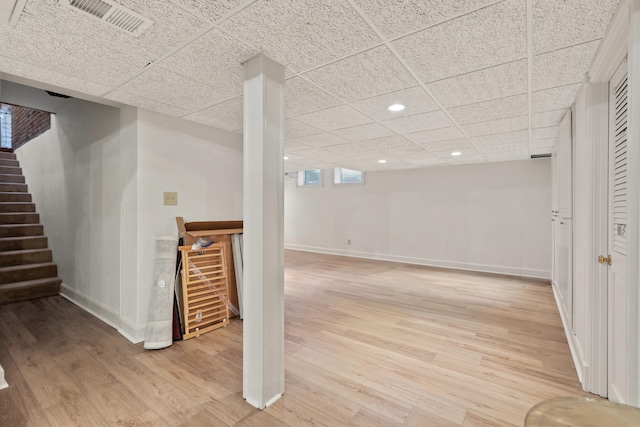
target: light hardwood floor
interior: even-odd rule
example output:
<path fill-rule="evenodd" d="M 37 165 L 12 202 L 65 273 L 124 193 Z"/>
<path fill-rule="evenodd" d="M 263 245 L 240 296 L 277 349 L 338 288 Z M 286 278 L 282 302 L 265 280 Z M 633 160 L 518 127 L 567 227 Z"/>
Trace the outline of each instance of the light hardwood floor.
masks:
<path fill-rule="evenodd" d="M 227 327 L 161 350 L 145 351 L 141 345 L 132 345 L 110 327 L 58 296 L 0 306 L 0 361 L 11 387 L 0 391 L 0 426 L 148 425 L 153 426 L 319 426 L 522 426 L 526 411 L 537 402 L 553 397 L 582 395 L 550 286 L 541 281 L 315 254 L 287 251 L 285 277 L 286 315 L 286 389 L 284 397 L 263 412 L 255 409 L 242 400 L 242 321 L 235 320 Z"/>

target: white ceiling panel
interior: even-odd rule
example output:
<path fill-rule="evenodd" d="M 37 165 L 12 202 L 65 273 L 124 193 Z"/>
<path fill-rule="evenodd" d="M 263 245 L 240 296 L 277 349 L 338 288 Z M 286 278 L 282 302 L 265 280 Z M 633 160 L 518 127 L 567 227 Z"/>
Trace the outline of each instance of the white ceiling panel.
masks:
<path fill-rule="evenodd" d="M 10 74 L 55 86 L 68 89 L 82 93 L 98 96 L 108 91 L 110 87 L 84 80 L 52 70 L 3 56 L 0 56 L 0 72 Z"/>
<path fill-rule="evenodd" d="M 442 159 L 432 154 L 425 152 L 420 153 L 413 153 L 406 155 L 402 155 L 398 156 L 398 159 L 407 163 L 418 166 L 422 166 L 441 165 L 446 163 Z"/>
<path fill-rule="evenodd" d="M 551 111 L 533 114 L 532 121 L 532 127 L 534 128 L 551 127 L 559 125 L 559 124 L 567 113 L 569 109 L 563 109 L 559 110 Z"/>
<path fill-rule="evenodd" d="M 498 151 L 489 153 L 485 153 L 484 156 L 487 162 L 512 161 L 523 160 L 530 159 L 530 155 L 528 150 L 523 150 L 521 151 Z"/>
<path fill-rule="evenodd" d="M 532 96 L 532 109 L 534 113 L 536 113 L 557 110 L 566 108 L 570 108 L 575 99 L 577 93 L 582 84 L 578 83 L 576 84 L 568 85 L 534 92 Z"/>
<path fill-rule="evenodd" d="M 184 48 L 161 63 L 161 67 L 211 86 L 217 86 L 219 100 L 229 99 L 242 95 L 243 87 L 243 63 L 259 52 L 245 46 L 231 37 L 217 30 L 213 30 Z"/>
<path fill-rule="evenodd" d="M 484 158 L 481 153 L 471 146 L 466 148 L 455 150 L 461 152 L 461 155 L 457 156 L 451 156 L 451 150 L 446 150 L 436 151 L 432 152 L 435 156 L 443 160 L 448 163 L 464 163 L 478 161 L 483 161 Z"/>
<path fill-rule="evenodd" d="M 234 9 L 241 5 L 246 3 L 246 0 L 228 0 L 222 1 L 200 0 L 171 0 L 171 1 L 184 7 L 191 11 L 196 16 L 201 17 L 211 22 L 215 22 Z"/>
<path fill-rule="evenodd" d="M 451 115 L 460 125 L 498 120 L 510 117 L 516 117 L 528 114 L 528 106 L 527 95 L 517 95 L 514 96 L 457 107 L 449 109 Z"/>
<path fill-rule="evenodd" d="M 350 142 L 343 138 L 328 132 L 324 132 L 319 134 L 310 135 L 299 138 L 289 140 L 289 142 L 294 143 L 301 143 L 313 147 L 322 147 L 331 145 L 342 144 Z"/>
<path fill-rule="evenodd" d="M 159 67 L 154 67 L 120 87 L 121 90 L 133 93 L 142 97 L 156 100 L 179 107 L 188 111 L 196 111 L 208 106 L 222 102 L 221 96 L 221 92 L 226 90 L 219 87 L 214 87 L 206 85 L 166 69 Z"/>
<path fill-rule="evenodd" d="M 589 41 L 602 38 L 617 6 L 619 0 L 536 0 L 533 4 L 533 49 L 535 54 L 547 52 Z"/>
<path fill-rule="evenodd" d="M 450 2 L 439 0 L 380 0 L 376 1 L 366 0 L 355 0 L 356 3 L 383 34 L 388 38 L 394 38 L 406 33 L 437 24 L 486 6 L 496 2 L 496 0 L 461 0 Z"/>
<path fill-rule="evenodd" d="M 451 127 L 455 125 L 442 110 L 438 110 L 432 112 L 402 117 L 381 122 L 386 126 L 403 135 L 417 132 L 437 129 Z"/>
<path fill-rule="evenodd" d="M 464 105 L 526 93 L 528 88 L 527 73 L 527 59 L 520 60 L 460 75 L 428 84 L 427 87 L 436 99 L 440 101 L 444 107 L 452 107 Z"/>
<path fill-rule="evenodd" d="M 440 109 L 437 105 L 425 91 L 419 86 L 410 88 L 378 96 L 352 103 L 354 107 L 363 113 L 375 119 L 380 121 L 412 115 L 434 111 Z M 394 104 L 401 104 L 405 106 L 404 110 L 396 112 L 389 111 L 388 107 Z"/>
<path fill-rule="evenodd" d="M 294 77 L 285 81 L 285 116 L 292 117 L 336 106 L 344 103 L 301 77 Z"/>
<path fill-rule="evenodd" d="M 371 123 L 364 125 L 341 129 L 334 131 L 333 133 L 348 140 L 353 142 L 395 135 L 395 132 L 378 123 Z"/>
<path fill-rule="evenodd" d="M 215 127 L 231 131 L 238 129 L 243 127 L 243 98 L 239 97 L 185 116 L 185 119 Z"/>
<path fill-rule="evenodd" d="M 106 95 L 105 98 L 128 105 L 173 116 L 182 116 L 189 113 L 188 111 L 173 105 L 166 104 L 160 101 L 149 99 L 131 92 L 120 90 L 115 90 Z"/>
<path fill-rule="evenodd" d="M 529 121 L 528 116 L 520 116 L 516 117 L 508 117 L 508 118 L 482 122 L 463 125 L 462 128 L 469 137 L 478 136 L 501 133 L 513 132 L 528 129 Z"/>
<path fill-rule="evenodd" d="M 375 48 L 344 59 L 303 74 L 306 78 L 327 90 L 340 94 L 341 99 L 351 102 L 407 88 L 413 86 L 417 83 L 406 69 L 386 46 L 380 46 Z"/>
<path fill-rule="evenodd" d="M 547 139 L 543 139 L 532 141 L 530 143 L 530 148 L 532 149 L 545 148 L 551 148 L 555 145 L 556 139 L 557 138 L 549 138 Z"/>
<path fill-rule="evenodd" d="M 365 147 L 365 146 L 355 142 L 350 142 L 350 143 L 328 146 L 322 148 L 325 150 L 333 153 L 344 154 L 353 154 L 362 152 L 369 151 L 369 148 Z"/>
<path fill-rule="evenodd" d="M 532 133 L 531 138 L 533 140 L 547 139 L 552 138 L 556 138 L 558 131 L 558 127 L 545 127 L 543 128 L 538 128 L 532 129 Z"/>
<path fill-rule="evenodd" d="M 538 155 L 551 154 L 553 146 L 547 146 L 549 147 L 535 148 L 531 148 L 530 153 L 531 151 L 531 155 Z"/>
<path fill-rule="evenodd" d="M 478 146 L 477 149 L 480 152 L 484 154 L 506 153 L 511 152 L 528 152 L 529 148 L 529 142 L 519 142 L 517 143 L 508 143 L 504 144 L 488 145 Z"/>
<path fill-rule="evenodd" d="M 314 149 L 296 151 L 294 155 L 304 157 L 308 159 L 318 160 L 324 162 L 328 162 L 330 163 L 339 161 L 344 158 L 342 154 L 335 153 L 316 148 L 312 148 Z"/>
<path fill-rule="evenodd" d="M 360 142 L 360 144 L 378 152 L 385 154 L 402 154 L 414 152 L 421 152 L 424 150 L 415 144 L 400 136 L 394 136 L 390 137 L 379 138 Z"/>
<path fill-rule="evenodd" d="M 433 142 L 420 145 L 426 149 L 433 152 L 437 151 L 450 150 L 450 151 L 465 148 L 473 147 L 472 143 L 466 138 L 460 138 L 462 139 L 449 140 L 445 141 Z"/>
<path fill-rule="evenodd" d="M 533 90 L 538 90 L 561 86 L 569 84 L 582 82 L 599 45 L 600 41 L 594 41 L 544 54 L 538 55 L 533 58 Z"/>
<path fill-rule="evenodd" d="M 294 71 L 301 72 L 341 58 L 377 45 L 381 42 L 374 32 L 346 1 L 324 0 L 273 0 L 271 1 L 258 1 L 223 23 L 221 28 L 243 40 Z"/>
<path fill-rule="evenodd" d="M 315 134 L 322 133 L 322 130 L 313 126 L 306 124 L 292 118 L 286 118 L 285 121 L 285 140 L 292 139 Z"/>
<path fill-rule="evenodd" d="M 393 43 L 402 56 L 425 83 L 497 65 L 526 57 L 526 12 L 525 3 L 520 0 L 508 0 L 397 40 Z"/>
<path fill-rule="evenodd" d="M 361 125 L 375 121 L 365 116 L 351 107 L 346 105 L 343 105 L 295 117 L 299 121 L 328 131 Z"/>
<path fill-rule="evenodd" d="M 422 144 L 431 143 L 441 141 L 453 140 L 455 139 L 464 138 L 464 134 L 456 127 L 449 127 L 445 128 L 408 134 L 404 136 L 415 143 Z"/>
<path fill-rule="evenodd" d="M 472 137 L 472 141 L 478 146 L 483 145 L 509 144 L 514 143 L 524 142 L 528 141 L 529 135 L 528 129 L 524 131 L 520 131 L 498 134 L 486 135 L 482 136 Z"/>
<path fill-rule="evenodd" d="M 296 151 L 305 150 L 313 148 L 313 147 L 302 143 L 293 141 L 294 140 L 288 140 L 290 141 L 285 141 L 284 147 L 284 151 L 287 153 L 295 153 Z"/>

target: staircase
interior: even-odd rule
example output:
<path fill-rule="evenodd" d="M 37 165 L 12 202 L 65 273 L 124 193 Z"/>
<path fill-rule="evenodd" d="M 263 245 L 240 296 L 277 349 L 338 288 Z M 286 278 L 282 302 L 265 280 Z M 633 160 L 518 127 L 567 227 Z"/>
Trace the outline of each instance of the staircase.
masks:
<path fill-rule="evenodd" d="M 39 223 L 39 216 L 35 211 L 35 205 L 25 183 L 24 176 L 14 153 L 0 152 L 0 303 L 31 299 L 59 294 L 61 280 L 57 275 L 57 266 L 52 261 L 52 252 L 47 247 L 47 239 L 44 235 L 43 225 Z"/>

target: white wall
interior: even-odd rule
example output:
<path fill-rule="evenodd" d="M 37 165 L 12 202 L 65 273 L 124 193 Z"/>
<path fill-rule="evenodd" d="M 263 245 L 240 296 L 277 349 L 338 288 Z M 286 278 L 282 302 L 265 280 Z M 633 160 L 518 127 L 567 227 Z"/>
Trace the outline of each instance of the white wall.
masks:
<path fill-rule="evenodd" d="M 431 265 L 536 277 L 549 278 L 551 262 L 551 225 L 549 214 L 551 207 L 551 163 L 549 159 L 453 166 L 396 171 L 367 173 L 364 186 L 333 186 L 330 171 L 326 171 L 323 188 L 297 188 L 295 179 L 285 179 L 285 241 L 288 248 Z M 349 238 L 353 244 L 346 245 Z"/>
<path fill-rule="evenodd" d="M 63 285 L 63 293 L 79 302 L 112 324 L 117 324 L 120 308 L 119 272 L 120 266 L 119 252 L 120 244 L 120 118 L 118 109 L 78 100 L 73 100 L 56 115 L 52 115 L 51 129 L 18 149 L 16 153 L 43 224 Z"/>
<path fill-rule="evenodd" d="M 189 221 L 242 219 L 242 139 L 241 135 L 130 107 L 118 109 L 74 99 L 69 105 L 52 118 L 52 128 L 16 151 L 45 228 L 63 282 L 63 294 L 78 304 L 111 324 L 133 342 L 143 340 L 153 277 L 155 238 L 160 235 L 177 235 L 175 216 L 182 216 Z M 178 192 L 178 206 L 163 206 L 163 191 Z"/>

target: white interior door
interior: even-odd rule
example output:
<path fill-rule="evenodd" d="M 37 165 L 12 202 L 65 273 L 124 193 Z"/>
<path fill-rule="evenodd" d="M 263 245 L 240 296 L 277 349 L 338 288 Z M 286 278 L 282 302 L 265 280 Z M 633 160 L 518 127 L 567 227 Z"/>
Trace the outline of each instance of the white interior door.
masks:
<path fill-rule="evenodd" d="M 627 265 L 628 242 L 626 230 L 628 221 L 627 124 L 627 63 L 625 59 L 610 81 L 609 112 L 609 195 L 608 242 L 610 262 L 608 277 L 608 395 L 610 400 L 624 403 L 628 387 L 629 362 L 628 357 L 628 325 L 627 300 L 628 296 Z"/>

